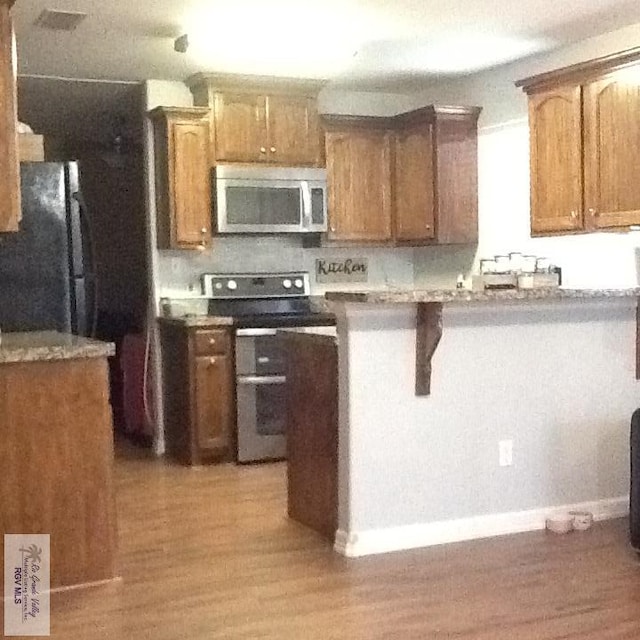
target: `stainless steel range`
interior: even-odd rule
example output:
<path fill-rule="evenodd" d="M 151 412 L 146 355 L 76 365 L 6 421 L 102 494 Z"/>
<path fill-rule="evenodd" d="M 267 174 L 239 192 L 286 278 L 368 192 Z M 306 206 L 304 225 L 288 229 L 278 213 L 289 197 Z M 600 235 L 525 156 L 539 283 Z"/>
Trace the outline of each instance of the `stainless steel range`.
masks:
<path fill-rule="evenodd" d="M 204 274 L 203 279 L 203 291 L 209 298 L 209 315 L 231 316 L 234 320 L 235 334 L 238 462 L 284 459 L 286 452 L 286 408 L 285 404 L 286 364 L 277 333 L 278 328 L 304 326 L 325 326 L 335 324 L 335 318 L 330 314 L 313 310 L 310 298 L 308 274 L 303 272 L 262 274 Z"/>

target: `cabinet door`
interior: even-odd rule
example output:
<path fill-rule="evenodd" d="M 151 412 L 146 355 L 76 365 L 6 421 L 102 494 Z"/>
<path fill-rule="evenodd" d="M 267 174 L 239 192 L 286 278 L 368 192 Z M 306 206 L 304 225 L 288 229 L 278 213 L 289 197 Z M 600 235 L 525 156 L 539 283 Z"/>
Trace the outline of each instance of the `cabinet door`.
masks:
<path fill-rule="evenodd" d="M 531 96 L 529 103 L 531 182 L 531 230 L 533 234 L 551 232 L 578 230 L 583 227 L 582 186 L 582 144 L 581 87 L 570 87 Z"/>
<path fill-rule="evenodd" d="M 315 100 L 304 96 L 273 95 L 267 98 L 268 154 L 270 162 L 293 166 L 302 165 L 317 165 L 321 163 L 321 154 L 319 122 Z"/>
<path fill-rule="evenodd" d="M 435 232 L 434 199 L 433 140 L 433 125 L 426 123 L 401 132 L 396 136 L 394 168 L 394 214 L 395 238 L 399 241 L 429 240 L 434 238 Z"/>
<path fill-rule="evenodd" d="M 198 448 L 206 454 L 207 452 L 225 453 L 231 445 L 233 394 L 232 366 L 228 355 L 200 357 L 195 358 L 195 385 L 194 393 L 195 435 Z"/>
<path fill-rule="evenodd" d="M 259 162 L 268 160 L 268 149 L 266 125 L 266 96 L 251 94 L 243 94 L 225 93 L 215 95 L 215 157 L 218 162 Z"/>
<path fill-rule="evenodd" d="M 640 176 L 638 170 L 640 163 L 640 78 L 625 74 L 607 78 L 585 85 L 584 89 L 585 211 L 587 228 L 601 228 L 640 224 Z"/>
<path fill-rule="evenodd" d="M 177 248 L 191 248 L 209 245 L 211 238 L 211 203 L 208 146 L 209 131 L 207 123 L 175 122 L 170 125 L 173 153 L 170 159 L 172 166 L 173 214 L 174 237 L 173 242 Z"/>
<path fill-rule="evenodd" d="M 326 136 L 329 238 L 335 240 L 381 241 L 391 239 L 391 134 L 385 131 L 360 129 L 345 131 L 328 132 Z"/>
<path fill-rule="evenodd" d="M 0 2 L 0 150 L 0 203 L 0 232 L 18 231 L 21 214 L 20 183 L 17 132 L 17 105 L 15 79 L 15 46 L 10 6 L 8 2 Z"/>

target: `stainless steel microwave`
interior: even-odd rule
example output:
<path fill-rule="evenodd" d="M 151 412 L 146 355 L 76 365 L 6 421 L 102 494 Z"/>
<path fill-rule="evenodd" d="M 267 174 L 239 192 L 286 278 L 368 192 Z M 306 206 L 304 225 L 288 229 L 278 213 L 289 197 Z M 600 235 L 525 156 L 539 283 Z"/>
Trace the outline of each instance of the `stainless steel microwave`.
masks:
<path fill-rule="evenodd" d="M 326 169 L 310 168 L 218 165 L 215 171 L 215 183 L 217 227 L 218 233 L 298 233 L 327 231 Z"/>

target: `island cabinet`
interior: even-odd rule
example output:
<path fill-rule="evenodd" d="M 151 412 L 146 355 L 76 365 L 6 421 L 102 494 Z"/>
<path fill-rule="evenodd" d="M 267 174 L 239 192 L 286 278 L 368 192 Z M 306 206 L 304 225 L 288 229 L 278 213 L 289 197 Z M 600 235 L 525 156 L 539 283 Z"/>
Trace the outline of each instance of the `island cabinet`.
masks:
<path fill-rule="evenodd" d="M 228 328 L 212 327 L 190 327 L 179 321 L 163 320 L 161 324 L 166 448 L 169 454 L 183 463 L 192 465 L 207 462 L 233 459 L 235 455 L 235 440 L 234 358 L 232 348 L 232 337 Z"/>
<path fill-rule="evenodd" d="M 329 225 L 328 239 L 332 241 L 373 242 L 400 245 L 475 243 L 477 239 L 477 124 L 480 108 L 432 106 L 392 117 L 323 116 L 323 124 L 326 130 L 326 143 Z"/>
<path fill-rule="evenodd" d="M 336 336 L 303 331 L 282 331 L 282 338 L 285 349 L 287 368 L 286 402 L 287 408 L 287 461 L 288 513 L 289 517 L 313 529 L 330 540 L 334 540 L 338 523 L 338 359 Z"/>
<path fill-rule="evenodd" d="M 323 137 L 320 130 L 317 108 L 317 95 L 322 85 L 319 81 L 197 74 L 186 81 L 194 94 L 194 104 L 211 108 L 211 163 L 265 163 L 288 166 L 324 166 Z"/>
<path fill-rule="evenodd" d="M 640 183 L 637 179 L 637 168 L 640 162 L 640 48 L 522 80 L 518 84 L 529 94 L 531 201 L 531 235 L 586 232 L 627 227 L 640 224 Z"/>
<path fill-rule="evenodd" d="M 16 65 L 15 43 L 11 12 L 13 0 L 0 0 L 0 150 L 0 213 L 0 232 L 18 231 L 21 215 L 20 182 L 17 125 Z"/>
<path fill-rule="evenodd" d="M 180 108 L 158 107 L 149 113 L 154 125 L 154 133 L 158 247 L 164 249 L 194 249 L 203 250 L 211 244 L 212 228 L 212 207 L 209 159 L 209 110 L 202 108 Z"/>

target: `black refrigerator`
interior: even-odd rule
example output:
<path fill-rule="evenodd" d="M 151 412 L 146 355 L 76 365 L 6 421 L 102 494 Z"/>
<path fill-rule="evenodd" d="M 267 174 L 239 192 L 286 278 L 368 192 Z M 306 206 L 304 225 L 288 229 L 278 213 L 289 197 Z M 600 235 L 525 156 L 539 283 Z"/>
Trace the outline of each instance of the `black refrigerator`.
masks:
<path fill-rule="evenodd" d="M 55 330 L 83 335 L 92 335 L 95 324 L 96 302 L 96 286 L 94 273 L 89 220 L 79 187 L 79 172 L 77 163 L 32 162 L 21 164 L 22 219 L 17 233 L 0 234 L 0 330 L 5 331 Z"/>

